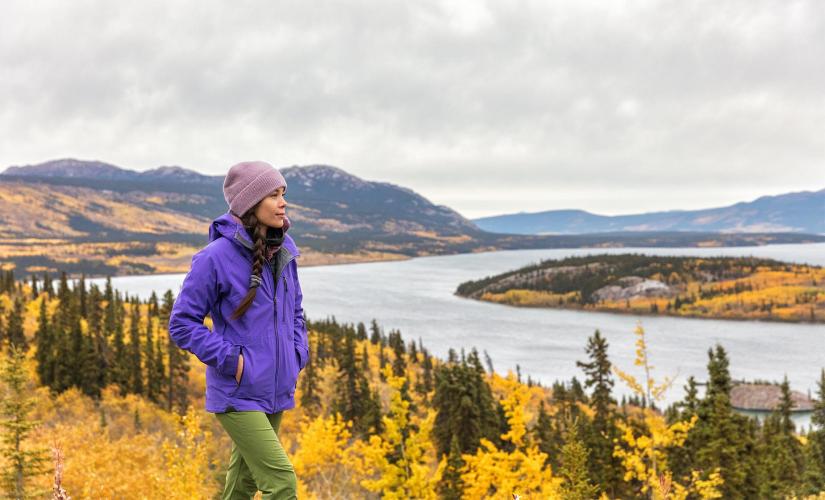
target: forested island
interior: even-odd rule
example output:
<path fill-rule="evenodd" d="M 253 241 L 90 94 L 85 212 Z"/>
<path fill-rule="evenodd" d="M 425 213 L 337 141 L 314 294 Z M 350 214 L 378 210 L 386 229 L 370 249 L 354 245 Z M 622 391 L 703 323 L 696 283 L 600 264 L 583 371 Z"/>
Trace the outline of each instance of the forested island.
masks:
<path fill-rule="evenodd" d="M 654 256 L 639 254 L 600 254 L 545 261 L 483 279 L 460 284 L 455 293 L 459 296 L 515 306 L 557 308 L 724 319 L 752 319 L 797 322 L 825 322 L 825 267 L 781 262 L 771 259 L 748 257 L 700 257 Z"/>

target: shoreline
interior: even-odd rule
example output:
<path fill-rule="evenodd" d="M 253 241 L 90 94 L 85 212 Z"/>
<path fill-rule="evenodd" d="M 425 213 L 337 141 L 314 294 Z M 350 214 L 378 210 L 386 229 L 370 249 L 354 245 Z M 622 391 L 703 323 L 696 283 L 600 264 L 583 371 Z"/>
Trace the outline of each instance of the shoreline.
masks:
<path fill-rule="evenodd" d="M 570 311 L 605 313 L 623 315 L 632 315 L 650 317 L 664 317 L 688 319 L 713 320 L 723 320 L 739 322 L 755 322 L 776 323 L 817 325 L 825 324 L 825 320 L 793 320 L 777 318 L 746 318 L 724 317 L 692 315 L 681 315 L 662 313 L 656 313 L 626 310 L 589 308 L 577 307 L 562 307 L 542 305 L 523 305 L 492 301 L 458 294 L 454 292 L 454 296 L 470 300 L 509 307 L 524 308 L 557 310 Z"/>

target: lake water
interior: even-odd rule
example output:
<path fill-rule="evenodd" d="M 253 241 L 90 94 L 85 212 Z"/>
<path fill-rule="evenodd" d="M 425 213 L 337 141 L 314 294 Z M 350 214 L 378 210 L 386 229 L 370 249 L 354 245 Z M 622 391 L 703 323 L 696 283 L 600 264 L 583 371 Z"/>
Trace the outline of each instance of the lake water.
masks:
<path fill-rule="evenodd" d="M 449 348 L 488 350 L 497 372 L 504 373 L 520 364 L 522 375 L 549 385 L 555 380 L 583 375 L 574 362 L 587 359 L 584 350 L 587 338 L 598 328 L 610 343 L 609 354 L 613 363 L 629 372 L 641 375 L 633 366 L 635 325 L 641 320 L 648 337 L 648 345 L 656 379 L 677 377 L 665 403 L 683 397 L 682 385 L 691 374 L 701 381 L 706 379 L 707 350 L 719 342 L 729 353 L 732 377 L 781 381 L 786 374 L 794 390 L 814 393 L 821 368 L 825 367 L 825 326 L 820 325 L 642 316 L 609 313 L 520 308 L 469 300 L 453 295 L 458 283 L 506 271 L 543 260 L 598 253 L 642 253 L 654 255 L 729 256 L 758 256 L 793 262 L 825 265 L 825 244 L 713 248 L 633 248 L 520 250 L 419 258 L 402 261 L 299 268 L 305 309 L 311 320 L 333 315 L 340 321 L 368 323 L 373 317 L 386 329 L 400 329 L 405 339 L 420 339 L 435 356 L 445 358 Z M 115 288 L 146 298 L 152 290 L 177 292 L 184 276 L 180 274 L 113 278 Z M 616 394 L 628 394 L 617 380 Z"/>

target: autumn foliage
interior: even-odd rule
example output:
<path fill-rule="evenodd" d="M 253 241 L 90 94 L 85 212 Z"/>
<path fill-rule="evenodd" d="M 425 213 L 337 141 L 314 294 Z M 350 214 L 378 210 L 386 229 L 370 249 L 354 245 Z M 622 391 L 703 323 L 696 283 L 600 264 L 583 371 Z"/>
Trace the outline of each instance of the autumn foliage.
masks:
<path fill-rule="evenodd" d="M 673 381 L 659 376 L 648 356 L 648 339 L 641 325 L 637 328 L 636 366 L 618 369 L 609 363 L 606 339 L 597 332 L 582 351 L 584 380 L 558 381 L 548 388 L 516 373 L 493 373 L 491 357 L 485 355 L 486 369 L 478 352 L 450 351 L 445 359 L 435 358 L 421 342 L 405 342 L 399 331 L 384 332 L 378 323 L 351 325 L 329 319 L 309 322 L 311 358 L 297 386 L 298 407 L 285 413 L 279 436 L 296 469 L 300 498 L 523 498 L 746 498 L 814 495 L 825 489 L 825 402 L 825 372 L 819 386 L 815 429 L 803 438 L 795 433 L 785 406 L 765 425 L 733 413 L 726 397 L 731 387 L 726 354 L 720 345 L 709 353 L 709 388 L 704 398 L 690 390 L 682 402 L 663 410 L 657 406 Z M 4 435 L 9 437 L 9 422 L 27 422 L 18 450 L 5 449 L 0 457 L 0 470 L 24 470 L 27 491 L 60 491 L 74 499 L 123 498 L 214 498 L 222 489 L 231 442 L 214 417 L 203 410 L 204 368 L 195 358 L 170 346 L 163 319 L 168 300 L 119 299 L 117 291 L 102 291 L 97 299 L 80 298 L 80 285 L 55 291 L 9 281 L 0 276 L 0 340 L 3 346 L 4 398 L 16 393 L 21 404 L 3 409 Z M 90 361 L 106 362 L 94 378 L 60 375 L 59 363 L 43 354 L 43 338 L 80 347 Z M 38 455 L 50 450 L 43 468 L 13 463 L 23 450 Z M 613 395 L 613 376 L 625 383 L 634 395 L 618 403 Z M 76 307 L 77 319 L 66 323 L 58 312 L 71 310 Z M 7 352 L 26 352 L 13 364 Z"/>

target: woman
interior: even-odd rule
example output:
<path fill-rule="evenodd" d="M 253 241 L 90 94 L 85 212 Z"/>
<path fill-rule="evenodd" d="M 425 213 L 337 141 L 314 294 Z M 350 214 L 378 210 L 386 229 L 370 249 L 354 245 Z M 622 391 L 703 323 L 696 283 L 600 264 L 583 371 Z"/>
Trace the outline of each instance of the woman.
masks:
<path fill-rule="evenodd" d="M 206 365 L 206 410 L 214 413 L 233 441 L 223 498 L 250 498 L 260 489 L 264 499 L 296 498 L 296 477 L 291 463 L 278 439 L 279 426 L 283 412 L 295 406 L 294 397 L 298 373 L 308 362 L 308 341 L 302 306 L 302 295 L 297 273 L 298 248 L 287 232 L 290 225 L 285 212 L 286 181 L 277 169 L 264 162 L 246 162 L 233 165 L 226 176 L 223 189 L 230 211 L 213 221 L 209 233 L 210 244 L 195 254 L 170 316 L 169 334 L 178 346 L 193 353 Z M 211 316 L 213 332 L 202 323 L 207 315 Z"/>

